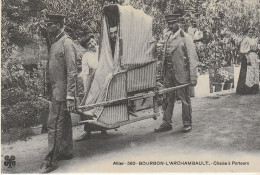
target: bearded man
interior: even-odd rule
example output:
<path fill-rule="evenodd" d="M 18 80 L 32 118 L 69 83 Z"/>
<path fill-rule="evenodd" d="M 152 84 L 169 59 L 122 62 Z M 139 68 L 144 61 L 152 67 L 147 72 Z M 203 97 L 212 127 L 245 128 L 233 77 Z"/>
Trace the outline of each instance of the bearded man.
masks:
<path fill-rule="evenodd" d="M 180 18 L 181 14 L 176 13 L 165 17 L 169 27 L 165 30 L 164 35 L 165 38 L 163 60 L 163 83 L 164 87 L 168 88 L 181 85 L 190 83 L 194 87 L 197 83 L 197 74 L 198 58 L 193 41 L 191 36 L 184 32 L 179 23 Z M 189 86 L 187 86 L 165 94 L 163 102 L 163 108 L 164 112 L 163 121 L 159 128 L 155 129 L 155 132 L 162 132 L 172 130 L 172 119 L 174 104 L 178 96 L 182 103 L 182 119 L 184 127 L 183 130 L 185 133 L 191 131 L 192 127 L 192 112 L 190 95 L 189 90 Z"/>

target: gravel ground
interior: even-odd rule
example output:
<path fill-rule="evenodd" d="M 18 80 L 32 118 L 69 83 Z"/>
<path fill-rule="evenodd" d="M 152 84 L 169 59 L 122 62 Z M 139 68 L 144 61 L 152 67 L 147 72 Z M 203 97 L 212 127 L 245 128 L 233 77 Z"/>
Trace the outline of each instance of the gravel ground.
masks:
<path fill-rule="evenodd" d="M 74 159 L 59 162 L 59 167 L 54 173 L 93 172 L 195 172 L 260 172 L 260 111 L 259 107 L 260 101 L 260 94 L 252 95 L 237 95 L 233 92 L 229 92 L 208 97 L 200 98 L 192 98 L 193 112 L 193 130 L 189 133 L 182 133 L 181 108 L 180 102 L 177 102 L 173 116 L 173 130 L 162 133 L 154 133 L 153 130 L 160 125 L 161 121 L 162 115 L 156 120 L 150 119 L 138 122 L 121 127 L 116 131 L 112 130 L 108 132 L 108 136 L 103 136 L 95 132 L 90 140 L 74 143 Z M 19 141 L 7 144 L 2 144 L 2 163 L 5 155 L 16 155 L 16 166 L 12 168 L 8 168 L 2 165 L 2 173 L 37 173 L 47 151 L 47 134 L 43 134 L 31 137 L 28 141 Z M 73 128 L 73 135 L 74 139 L 80 136 L 83 132 L 83 126 L 77 126 Z M 184 165 L 190 163 L 194 165 Z"/>

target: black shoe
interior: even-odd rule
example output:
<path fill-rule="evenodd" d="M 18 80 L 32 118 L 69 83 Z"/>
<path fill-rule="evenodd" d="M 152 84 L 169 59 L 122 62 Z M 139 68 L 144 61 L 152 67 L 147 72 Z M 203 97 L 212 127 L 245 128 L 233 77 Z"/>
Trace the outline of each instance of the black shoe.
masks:
<path fill-rule="evenodd" d="M 184 132 L 190 132 L 192 130 L 192 126 L 190 125 L 186 125 L 188 126 L 184 126 L 183 131 Z"/>
<path fill-rule="evenodd" d="M 172 126 L 170 125 L 166 126 L 161 126 L 157 129 L 154 129 L 154 132 L 163 132 L 172 130 Z"/>
<path fill-rule="evenodd" d="M 73 154 L 69 154 L 63 155 L 65 154 L 60 154 L 57 159 L 58 161 L 63 160 L 68 160 L 73 159 Z"/>
<path fill-rule="evenodd" d="M 55 164 L 55 166 L 46 161 L 44 161 L 41 166 L 40 169 L 39 173 L 44 174 L 44 173 L 48 173 L 55 170 L 56 168 L 57 170 L 57 166 Z"/>

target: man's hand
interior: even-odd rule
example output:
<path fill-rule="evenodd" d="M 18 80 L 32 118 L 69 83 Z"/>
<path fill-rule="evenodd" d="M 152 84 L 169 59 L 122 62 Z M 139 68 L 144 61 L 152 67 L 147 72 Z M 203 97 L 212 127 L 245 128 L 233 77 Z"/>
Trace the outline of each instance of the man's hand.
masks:
<path fill-rule="evenodd" d="M 67 110 L 70 112 L 74 111 L 76 108 L 75 100 L 73 99 L 67 99 Z"/>
<path fill-rule="evenodd" d="M 193 87 L 197 85 L 197 80 L 191 80 L 190 84 L 191 82 L 191 86 L 193 86 Z"/>

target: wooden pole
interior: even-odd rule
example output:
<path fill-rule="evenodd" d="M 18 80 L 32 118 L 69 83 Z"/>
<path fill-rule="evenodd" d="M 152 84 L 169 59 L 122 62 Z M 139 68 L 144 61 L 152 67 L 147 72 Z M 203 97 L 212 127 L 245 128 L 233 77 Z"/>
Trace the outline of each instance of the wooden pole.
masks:
<path fill-rule="evenodd" d="M 134 96 L 118 99 L 107 101 L 102 102 L 93 104 L 86 105 L 82 106 L 78 106 L 77 109 L 90 108 L 94 107 L 98 107 L 112 105 L 118 104 L 127 103 L 128 100 L 135 100 L 142 99 L 146 98 L 153 97 L 157 94 L 156 93 L 159 95 L 173 91 L 190 85 L 191 84 L 186 84 L 178 86 L 177 86 L 164 89 L 160 90 L 156 92 L 151 92 L 144 94 L 142 94 Z"/>

